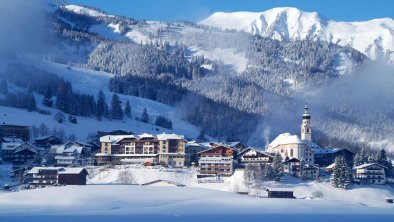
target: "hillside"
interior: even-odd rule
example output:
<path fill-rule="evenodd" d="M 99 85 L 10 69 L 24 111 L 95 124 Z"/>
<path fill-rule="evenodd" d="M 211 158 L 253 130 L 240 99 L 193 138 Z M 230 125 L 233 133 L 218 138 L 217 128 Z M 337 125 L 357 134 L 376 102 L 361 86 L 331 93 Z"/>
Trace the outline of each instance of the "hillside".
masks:
<path fill-rule="evenodd" d="M 35 94 L 38 108 L 45 110 L 50 111 L 52 115 L 46 115 L 35 112 L 9 107 L 1 107 L 0 114 L 0 122 L 8 124 L 34 125 L 38 127 L 40 124 L 45 123 L 51 131 L 53 128 L 64 129 L 67 135 L 73 134 L 80 140 L 85 141 L 89 133 L 94 133 L 98 131 L 110 131 L 119 129 L 136 133 L 140 133 L 144 132 L 156 134 L 164 132 L 168 133 L 173 132 L 183 135 L 189 138 L 195 138 L 201 130 L 181 120 L 177 114 L 177 110 L 173 107 L 147 99 L 132 96 L 120 95 L 120 99 L 124 105 L 129 99 L 132 109 L 132 118 L 126 118 L 123 120 L 111 120 L 105 119 L 98 121 L 93 117 L 77 117 L 79 124 L 73 124 L 66 122 L 61 124 L 54 120 L 54 116 L 59 110 L 47 107 L 42 105 L 43 95 Z M 71 82 L 73 87 L 77 91 L 96 96 L 101 88 L 109 102 L 112 95 L 108 88 L 108 84 L 109 80 L 113 74 L 89 70 L 74 67 L 69 70 L 66 65 L 44 62 L 33 60 L 23 60 L 23 64 L 32 64 L 41 69 L 55 74 Z M 165 116 L 173 121 L 173 130 L 166 129 L 147 123 L 135 120 L 135 118 L 140 117 L 145 107 L 147 109 L 152 121 L 159 115 Z M 3 72 L 8 63 L 13 61 L 1 60 L 0 63 Z"/>
<path fill-rule="evenodd" d="M 210 136 L 222 140 L 239 140 L 249 145 L 263 148 L 266 144 L 280 133 L 284 132 L 299 133 L 299 116 L 305 103 L 311 104 L 313 117 L 314 139 L 323 146 L 344 146 L 356 149 L 364 147 L 391 149 L 394 139 L 392 135 L 394 117 L 390 103 L 393 93 L 386 80 L 391 79 L 390 68 L 385 68 L 385 64 L 377 64 L 364 55 L 351 47 L 309 39 L 289 41 L 281 41 L 266 37 L 256 36 L 243 31 L 225 30 L 184 21 L 171 22 L 138 20 L 109 14 L 99 9 L 65 3 L 57 5 L 49 5 L 46 11 L 52 23 L 48 27 L 53 35 L 50 47 L 55 48 L 56 53 L 46 52 L 40 55 L 28 55 L 34 58 L 55 64 L 66 64 L 74 69 L 92 70 L 108 73 L 107 83 L 101 82 L 103 90 L 132 98 L 143 98 L 165 104 L 175 112 L 165 115 L 176 121 L 184 121 Z M 95 96 L 94 92 L 83 86 L 83 76 L 78 75 L 82 82 L 70 81 L 87 94 Z M 309 14 L 304 19 L 313 22 L 316 14 Z M 87 116 L 92 114 L 80 111 L 75 113 Z M 377 106 L 370 106 L 374 102 Z M 67 113 L 71 110 L 63 109 Z"/>
<path fill-rule="evenodd" d="M 378 59 L 385 60 L 394 63 L 394 21 L 389 18 L 374 19 L 369 21 L 349 22 L 338 22 L 324 17 L 315 12 L 304 12 L 296 8 L 288 8 L 275 8 L 262 12 L 233 12 L 231 13 L 217 12 L 198 23 L 201 24 L 226 29 L 242 30 L 250 33 L 283 41 L 306 40 L 318 40 L 351 47 L 363 53 L 373 60 Z"/>

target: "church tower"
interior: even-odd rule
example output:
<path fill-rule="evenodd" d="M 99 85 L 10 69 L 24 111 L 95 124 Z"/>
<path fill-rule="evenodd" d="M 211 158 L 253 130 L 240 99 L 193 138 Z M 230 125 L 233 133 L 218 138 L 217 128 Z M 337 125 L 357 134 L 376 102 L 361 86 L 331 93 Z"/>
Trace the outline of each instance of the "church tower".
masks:
<path fill-rule="evenodd" d="M 311 127 L 311 117 L 309 114 L 309 109 L 308 105 L 305 105 L 304 109 L 304 113 L 302 116 L 301 133 L 301 140 L 313 141 L 312 140 L 312 135 L 311 137 L 312 132 Z"/>

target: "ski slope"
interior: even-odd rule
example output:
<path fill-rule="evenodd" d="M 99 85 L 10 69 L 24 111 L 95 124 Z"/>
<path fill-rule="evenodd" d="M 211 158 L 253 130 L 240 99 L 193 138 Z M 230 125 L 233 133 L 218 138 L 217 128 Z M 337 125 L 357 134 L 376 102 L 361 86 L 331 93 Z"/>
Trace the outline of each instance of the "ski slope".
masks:
<path fill-rule="evenodd" d="M 153 134 L 158 134 L 164 132 L 169 133 L 173 132 L 181 135 L 185 135 L 186 138 L 193 138 L 197 137 L 200 131 L 197 127 L 187 123 L 180 118 L 175 107 L 170 106 L 150 100 L 133 96 L 119 95 L 119 98 L 124 106 L 129 99 L 132 111 L 132 119 L 128 118 L 124 118 L 124 120 L 106 120 L 98 121 L 94 118 L 77 117 L 78 124 L 65 123 L 59 124 L 54 120 L 53 115 L 60 111 L 41 105 L 43 97 L 40 95 L 35 95 L 38 108 L 51 111 L 51 115 L 45 115 L 20 109 L 0 106 L 0 123 L 27 125 L 34 125 L 38 126 L 43 122 L 52 129 L 54 127 L 63 128 L 68 135 L 73 134 L 80 140 L 85 140 L 89 133 L 100 131 L 123 130 L 139 133 L 145 132 Z M 108 83 L 113 74 L 73 67 L 69 70 L 66 65 L 33 60 L 22 60 L 27 64 L 33 64 L 39 68 L 55 74 L 71 82 L 74 92 L 81 92 L 92 95 L 96 97 L 100 89 L 105 93 L 107 105 L 111 103 L 112 93 L 108 91 Z M 148 111 L 151 121 L 154 122 L 155 118 L 159 115 L 165 116 L 171 120 L 173 124 L 173 130 L 165 129 L 154 125 L 141 122 L 134 119 L 141 116 L 145 107 Z M 4 68 L 9 61 L 5 60 L 0 60 L 0 70 L 4 70 Z"/>

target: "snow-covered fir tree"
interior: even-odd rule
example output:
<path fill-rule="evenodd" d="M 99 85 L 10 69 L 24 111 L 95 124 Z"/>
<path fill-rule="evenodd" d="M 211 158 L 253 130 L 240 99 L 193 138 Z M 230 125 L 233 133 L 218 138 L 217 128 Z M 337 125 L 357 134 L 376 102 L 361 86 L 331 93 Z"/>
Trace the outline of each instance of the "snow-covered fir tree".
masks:
<path fill-rule="evenodd" d="M 346 161 L 342 156 L 338 156 L 335 160 L 335 164 L 330 180 L 332 185 L 337 188 L 346 189 L 349 184 L 349 176 L 348 167 Z"/>
<path fill-rule="evenodd" d="M 392 177 L 393 175 L 393 167 L 391 163 L 391 162 L 388 157 L 385 149 L 380 149 L 382 150 L 379 150 L 375 157 L 375 162 L 385 167 L 385 172 L 386 176 Z"/>
<path fill-rule="evenodd" d="M 273 180 L 277 181 L 281 181 L 283 176 L 283 167 L 282 160 L 283 160 L 280 154 L 275 154 L 272 165 L 272 168 L 274 176 Z"/>

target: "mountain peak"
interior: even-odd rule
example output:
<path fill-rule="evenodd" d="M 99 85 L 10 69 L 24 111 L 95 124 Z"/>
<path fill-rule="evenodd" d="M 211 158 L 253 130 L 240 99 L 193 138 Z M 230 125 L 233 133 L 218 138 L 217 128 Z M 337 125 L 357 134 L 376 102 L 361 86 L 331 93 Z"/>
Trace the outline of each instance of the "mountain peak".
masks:
<path fill-rule="evenodd" d="M 271 38 L 282 41 L 285 40 L 318 40 L 351 47 L 363 53 L 372 59 L 383 59 L 394 64 L 394 21 L 390 18 L 374 19 L 369 21 L 357 22 L 338 22 L 326 18 L 320 15 L 316 12 L 305 12 L 293 7 L 280 7 L 261 12 L 218 12 L 199 22 L 199 24 L 225 29 L 230 29 L 248 32 L 252 34 Z"/>

